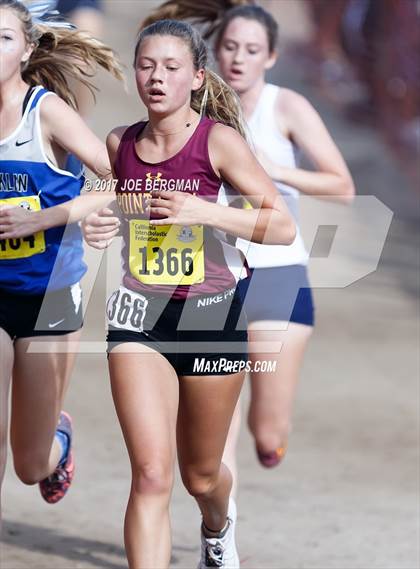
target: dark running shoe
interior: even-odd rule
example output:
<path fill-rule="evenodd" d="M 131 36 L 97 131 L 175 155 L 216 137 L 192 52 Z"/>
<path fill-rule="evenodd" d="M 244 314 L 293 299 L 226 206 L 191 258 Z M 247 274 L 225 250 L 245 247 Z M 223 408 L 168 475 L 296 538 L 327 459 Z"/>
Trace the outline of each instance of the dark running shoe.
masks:
<path fill-rule="evenodd" d="M 69 438 L 69 449 L 67 459 L 63 464 L 59 464 L 55 470 L 50 476 L 39 482 L 39 487 L 41 494 L 45 501 L 51 504 L 55 504 L 63 498 L 71 485 L 74 474 L 74 465 L 72 449 L 72 435 L 73 431 L 72 426 L 72 420 L 69 414 L 63 411 L 61 411 L 57 431 L 63 431 Z"/>
<path fill-rule="evenodd" d="M 287 447 L 287 443 L 285 446 L 279 447 L 275 450 L 271 452 L 263 452 L 257 449 L 256 450 L 259 461 L 263 466 L 267 468 L 271 468 L 277 466 L 283 459 L 286 453 Z"/>

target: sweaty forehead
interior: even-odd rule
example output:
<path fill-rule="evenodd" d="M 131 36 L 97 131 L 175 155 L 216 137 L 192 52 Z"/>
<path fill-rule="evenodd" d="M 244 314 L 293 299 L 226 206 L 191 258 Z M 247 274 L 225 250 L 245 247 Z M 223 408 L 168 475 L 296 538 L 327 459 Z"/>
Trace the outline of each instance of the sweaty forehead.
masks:
<path fill-rule="evenodd" d="M 139 48 L 138 57 L 143 57 L 155 60 L 160 60 L 175 59 L 183 61 L 185 60 L 190 61 L 192 60 L 192 55 L 189 47 L 186 41 L 181 38 L 165 35 L 155 35 L 144 38 Z"/>
<path fill-rule="evenodd" d="M 22 30 L 22 23 L 18 16 L 14 13 L 12 9 L 4 8 L 0 8 L 0 29 L 8 28 L 8 30 L 17 31 L 15 32 Z"/>
<path fill-rule="evenodd" d="M 259 21 L 239 17 L 232 20 L 225 29 L 222 39 L 225 41 L 229 39 L 243 43 L 263 45 L 268 45 L 268 39 L 267 32 L 264 26 Z"/>

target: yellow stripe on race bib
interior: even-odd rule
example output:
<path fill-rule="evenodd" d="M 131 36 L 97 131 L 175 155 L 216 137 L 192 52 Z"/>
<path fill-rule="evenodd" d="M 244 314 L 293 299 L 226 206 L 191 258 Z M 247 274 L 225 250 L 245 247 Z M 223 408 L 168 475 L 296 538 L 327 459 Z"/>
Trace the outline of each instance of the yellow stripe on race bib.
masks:
<path fill-rule="evenodd" d="M 27 258 L 45 251 L 45 233 L 41 231 L 33 235 L 22 238 L 0 240 L 0 260 L 5 259 L 12 259 Z M 14 207 L 19 206 L 31 211 L 39 211 L 41 208 L 39 196 L 30 196 L 28 197 L 15 197 L 0 200 L 0 207 L 5 205 Z"/>

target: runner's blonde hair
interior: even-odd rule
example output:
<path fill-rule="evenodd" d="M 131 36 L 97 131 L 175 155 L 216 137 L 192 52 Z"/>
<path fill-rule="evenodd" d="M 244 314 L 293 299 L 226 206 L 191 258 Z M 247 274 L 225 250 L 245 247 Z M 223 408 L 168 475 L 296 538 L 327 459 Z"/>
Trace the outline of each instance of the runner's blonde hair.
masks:
<path fill-rule="evenodd" d="M 191 107 L 197 112 L 208 117 L 213 120 L 232 127 L 239 132 L 242 136 L 246 137 L 240 102 L 235 92 L 214 72 L 207 68 L 208 62 L 208 48 L 200 33 L 189 24 L 181 21 L 167 19 L 159 20 L 141 30 L 135 49 L 135 63 L 141 44 L 145 38 L 156 35 L 177 37 L 187 44 L 192 55 L 195 70 L 205 69 L 205 79 L 201 88 L 192 92 Z"/>
<path fill-rule="evenodd" d="M 98 65 L 120 80 L 124 81 L 121 65 L 112 49 L 85 32 L 70 29 L 48 26 L 48 22 L 42 23 L 34 23 L 30 12 L 24 4 L 17 0 L 0 0 L 0 8 L 12 10 L 22 23 L 23 30 L 27 44 L 35 46 L 28 61 L 24 64 L 21 71 L 23 80 L 30 86 L 40 85 L 55 93 L 74 108 L 77 109 L 77 101 L 73 90 L 70 86 L 69 80 L 83 83 L 90 91 L 94 97 L 97 89 L 90 79 L 95 75 Z"/>

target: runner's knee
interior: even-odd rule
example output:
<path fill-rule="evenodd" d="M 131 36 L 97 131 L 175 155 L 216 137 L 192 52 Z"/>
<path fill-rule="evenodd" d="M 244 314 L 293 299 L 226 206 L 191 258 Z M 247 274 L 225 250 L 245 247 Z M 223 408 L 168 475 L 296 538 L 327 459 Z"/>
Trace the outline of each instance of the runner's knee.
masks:
<path fill-rule="evenodd" d="M 280 423 L 275 425 L 265 424 L 252 425 L 251 431 L 255 437 L 256 443 L 258 448 L 268 450 L 272 449 L 273 450 L 279 446 L 282 446 L 286 444 L 290 433 L 290 423 Z"/>
<path fill-rule="evenodd" d="M 219 469 L 211 468 L 201 470 L 193 469 L 187 469 L 181 473 L 183 482 L 185 487 L 191 496 L 198 497 L 204 497 L 210 495 L 216 487 L 219 476 Z"/>
<path fill-rule="evenodd" d="M 132 491 L 137 494 L 148 495 L 168 495 L 171 493 L 173 484 L 173 468 L 157 463 L 148 463 L 150 464 L 138 466 L 133 468 L 132 477 Z"/>
<path fill-rule="evenodd" d="M 34 485 L 47 476 L 48 466 L 48 457 L 44 457 L 40 455 L 36 455 L 29 453 L 22 453 L 22 455 L 14 455 L 14 466 L 16 474 L 23 483 L 27 485 Z"/>

